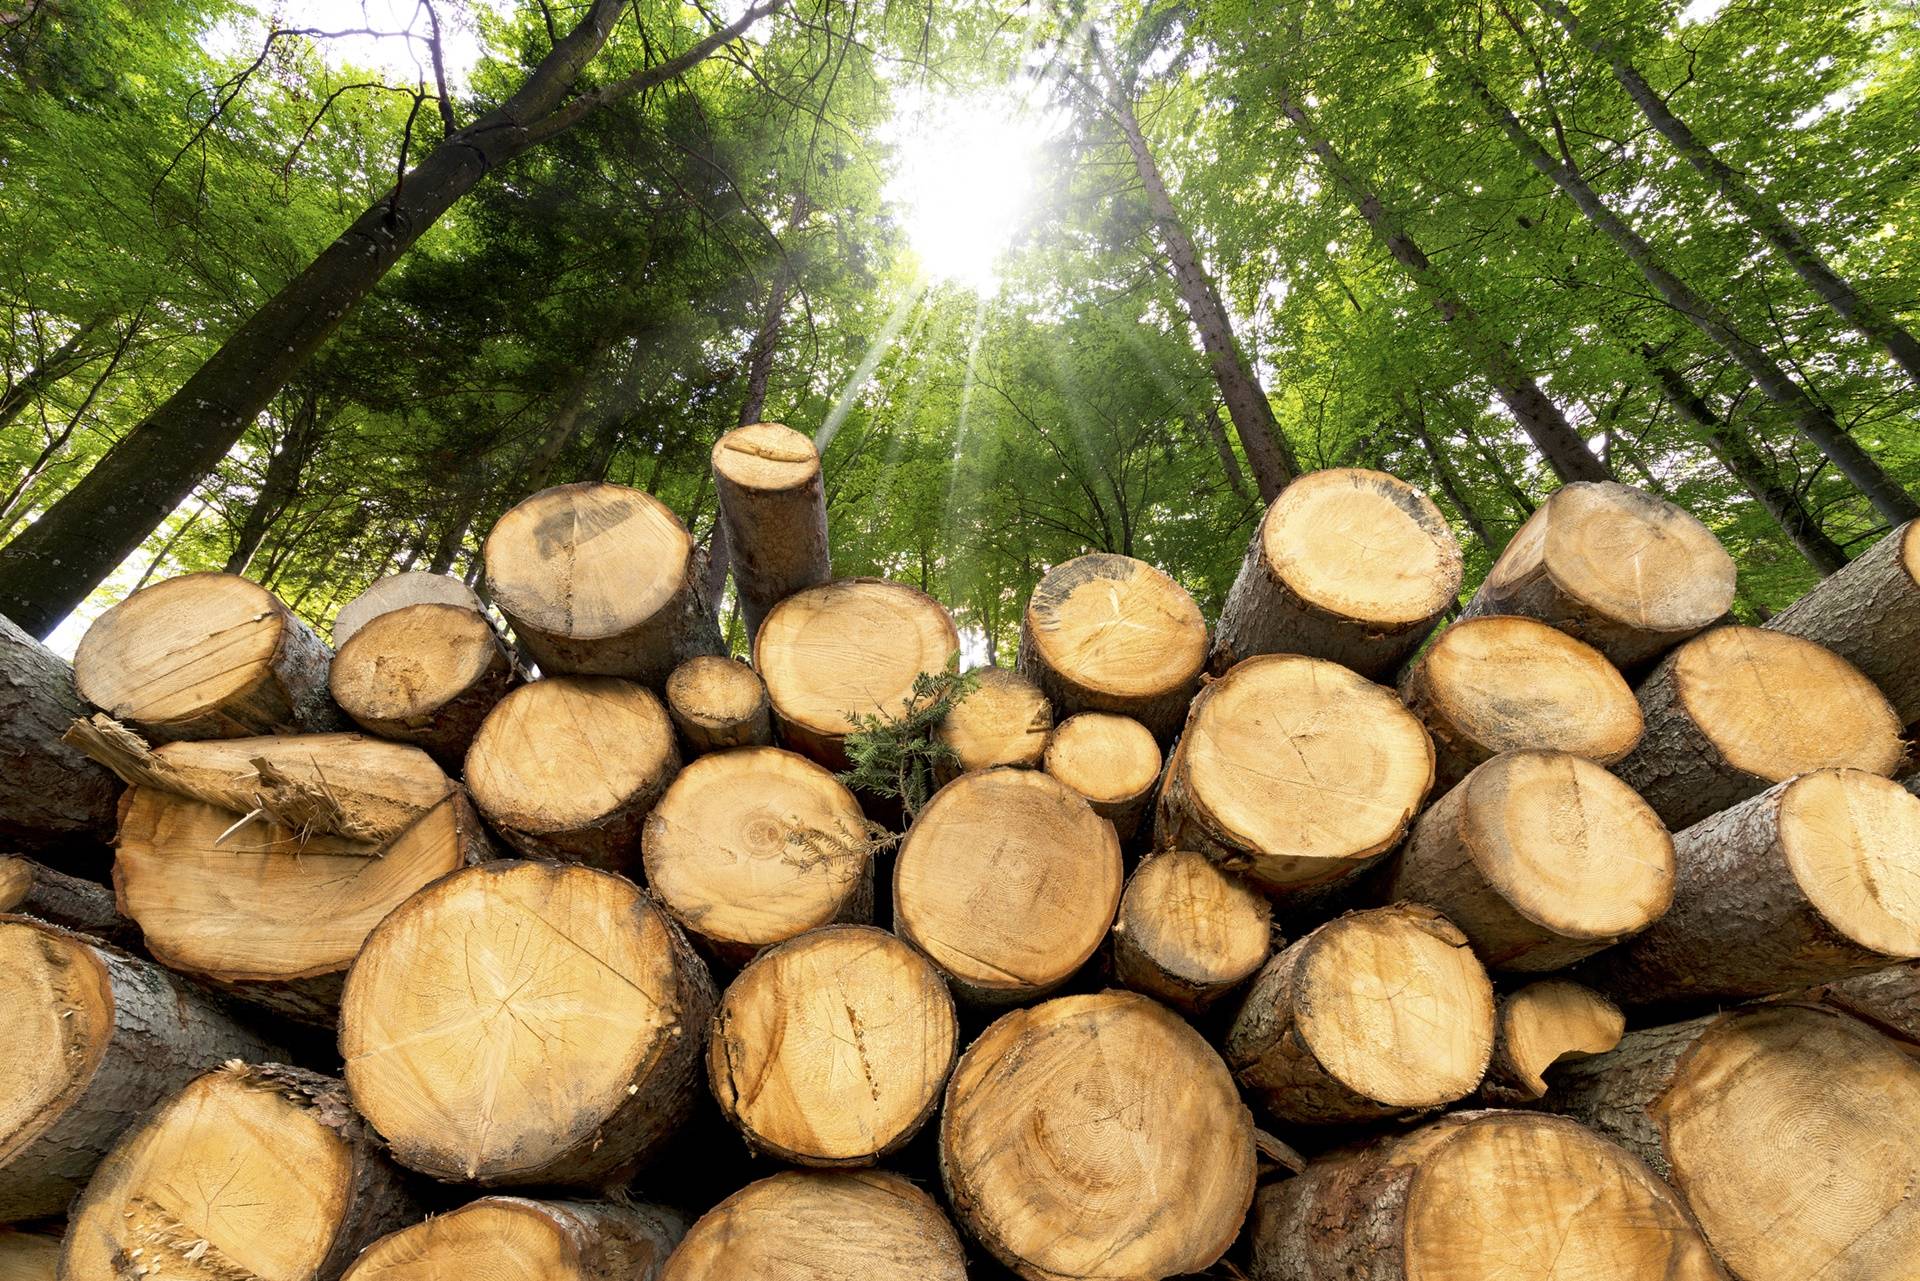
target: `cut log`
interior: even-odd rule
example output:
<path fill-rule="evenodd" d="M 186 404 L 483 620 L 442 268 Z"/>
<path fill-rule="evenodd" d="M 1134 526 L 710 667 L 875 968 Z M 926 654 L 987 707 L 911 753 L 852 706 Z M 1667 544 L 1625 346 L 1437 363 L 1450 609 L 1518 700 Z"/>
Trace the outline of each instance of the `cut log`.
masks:
<path fill-rule="evenodd" d="M 1920 960 L 1837 980 L 1813 990 L 1808 997 L 1842 1010 L 1869 1023 L 1882 1033 L 1900 1042 L 1909 1053 L 1920 1054 Z"/>
<path fill-rule="evenodd" d="M 1036 584 L 1023 617 L 1017 668 L 1037 683 L 1060 715 L 1099 710 L 1134 717 L 1164 743 L 1179 731 L 1206 660 L 1207 632 L 1200 610 L 1183 587 L 1154 566 L 1126 556 L 1098 553 L 1075 558 L 1053 568 Z"/>
<path fill-rule="evenodd" d="M 1672 838 L 1653 810 L 1632 790 L 1597 764 L 1563 752 L 1521 751 L 1499 755 L 1477 768 L 1421 815 L 1394 863 L 1387 897 L 1422 902 L 1438 908 L 1468 937 L 1481 961 L 1491 969 L 1535 973 L 1563 968 L 1649 926 L 1667 910 L 1673 895 L 1675 864 Z"/>
<path fill-rule="evenodd" d="M 933 1113 L 955 1059 L 958 1030 L 952 997 L 940 976 L 921 954 L 887 932 L 862 925 L 817 930 L 765 951 L 728 987 L 713 1025 L 707 1063 L 710 1087 L 722 1111 L 753 1148 L 788 1162 L 817 1166 L 864 1166 L 890 1154 L 913 1137 Z"/>
<path fill-rule="evenodd" d="M 940 1130 L 940 1164 L 950 1205 L 981 1245 L 1028 1281 L 1134 1281 L 1197 1272 L 1215 1263 L 1239 1233 L 1255 1187 L 1255 1150 L 1252 1120 L 1219 1056 L 1190 1026 L 1163 1006 L 1135 993 L 1110 992 L 1061 998 L 1007 1014 L 990 1025 L 960 1059 L 948 1088 Z"/>
<path fill-rule="evenodd" d="M 417 605 L 430 604 L 454 606 L 484 616 L 486 608 L 477 595 L 461 580 L 450 575 L 423 571 L 409 571 L 378 579 L 364 591 L 337 611 L 331 629 L 333 647 L 338 651 L 362 628 L 383 614 Z"/>
<path fill-rule="evenodd" d="M 1889 776 L 1901 763 L 1904 751 L 1898 721 L 1883 695 L 1849 663 L 1810 641 L 1753 627 L 1720 627 L 1687 643 L 1657 667 L 1637 691 L 1647 727 L 1640 744 L 1614 770 L 1643 796 L 1675 833 L 1791 777 L 1814 770 L 1846 767 Z"/>
<path fill-rule="evenodd" d="M 1712 1247 L 1740 1281 L 1871 1281 L 1911 1275 L 1920 1243 L 1920 1063 L 1850 1016 L 1817 1007 L 1781 1005 L 1715 1015 L 1672 1026 L 1632 1032 L 1611 1053 L 1569 1065 L 1557 1074 L 1551 1103 L 1635 1151 L 1680 1192 Z"/>
<path fill-rule="evenodd" d="M 699 1068 L 715 995 L 707 970 L 671 920 L 639 889 L 620 877 L 584 867 L 502 860 L 445 877 L 396 908 L 370 935 L 347 980 L 340 1016 L 340 1048 L 355 1108 L 386 1138 L 396 1159 L 438 1179 L 493 1185 L 613 1186 L 624 1181 L 685 1121 L 703 1087 Z"/>
<path fill-rule="evenodd" d="M 576 483 L 541 490 L 508 511 L 492 529 L 483 545 L 488 596 L 511 623 L 517 638 L 545 675 L 574 674 L 625 677 L 658 690 L 676 665 L 696 655 L 724 653 L 711 602 L 706 598 L 704 560 L 684 526 L 668 507 L 650 494 L 608 483 Z"/>
<path fill-rule="evenodd" d="M 455 604 L 428 603 L 404 606 L 379 614 L 354 631 L 333 659 L 330 680 L 331 694 L 344 712 L 369 733 L 422 747 L 448 768 L 458 769 L 481 722 L 513 685 L 516 676 L 505 648 L 484 615 Z"/>
<path fill-rule="evenodd" d="M 828 770 L 801 756 L 774 747 L 736 749 L 701 757 L 683 769 L 646 819 L 643 841 L 646 882 L 663 907 L 698 941 L 728 964 L 743 964 L 761 948 L 833 922 L 867 922 L 873 912 L 873 847 L 859 802 Z"/>
<path fill-rule="evenodd" d="M 770 609 L 789 596 L 832 579 L 826 511 L 819 453 L 810 437 L 777 423 L 756 423 L 729 431 L 715 444 L 711 458 L 719 520 L 723 523 L 733 577 L 749 641 L 755 635 Z"/>
<path fill-rule="evenodd" d="M 535 681 L 505 696 L 483 722 L 468 753 L 464 777 L 480 812 L 510 845 L 525 855 L 620 871 L 637 865 L 643 823 L 679 769 L 680 760 L 670 719 L 656 695 L 632 682 L 606 677 L 560 677 Z"/>
<path fill-rule="evenodd" d="M 220 573 L 196 573 L 160 582 L 134 593 L 95 620 L 78 646 L 73 666 L 79 695 L 89 703 L 158 742 L 330 730 L 341 724 L 328 692 L 329 647 L 265 588 L 237 576 Z"/>
<path fill-rule="evenodd" d="M 661 1281 L 745 1281 L 749 1278 L 811 1281 L 967 1281 L 965 1257 L 955 1230 L 933 1198 L 897 1174 L 874 1171 L 816 1172 L 787 1171 L 748 1185 L 716 1206 L 694 1224 L 662 1272 Z"/>
<path fill-rule="evenodd" d="M 978 687 L 958 703 L 935 730 L 935 738 L 953 753 L 953 760 L 939 763 L 938 770 L 942 784 L 963 773 L 1002 766 L 1040 768 L 1054 724 L 1053 711 L 1046 697 L 1032 681 L 1009 669 L 990 667 L 973 671 Z"/>
<path fill-rule="evenodd" d="M 1816 642 L 1850 662 L 1877 685 L 1887 697 L 1904 727 L 1920 726 L 1920 665 L 1912 660 L 1920 645 L 1920 520 L 1899 527 L 1844 568 L 1822 580 L 1799 601 L 1770 620 L 1766 627 Z"/>
<path fill-rule="evenodd" d="M 1347 880 L 1396 846 L 1428 793 L 1433 777 L 1433 747 L 1420 722 L 1388 691 L 1331 662 L 1301 656 L 1277 655 L 1248 659 L 1211 684 L 1195 701 L 1186 730 L 1168 762 L 1157 809 L 1155 840 L 1159 848 L 1195 850 L 1248 877 L 1273 895 L 1296 895 Z"/>
<path fill-rule="evenodd" d="M 1113 922 L 1124 876 L 1118 840 L 1111 825 L 1098 817 L 1084 799 L 1044 772 L 1004 768 L 965 775 L 936 794 L 910 828 L 896 861 L 893 887 L 895 932 L 929 956 L 963 999 L 992 1006 L 1030 1001 L 1060 986 L 1093 955 Z"/>
<path fill-rule="evenodd" d="M 769 699 L 765 684 L 749 665 L 730 658 L 705 655 L 694 657 L 674 669 L 665 686 L 666 707 L 689 755 L 696 756 L 729 748 L 769 745 L 774 741 Z"/>
<path fill-rule="evenodd" d="M 204 1278 L 208 1281 L 258 1277 L 287 1281 L 335 1281 L 365 1245 L 418 1214 L 374 1136 L 354 1114 L 338 1081 L 293 1067 L 233 1065 L 197 1077 L 119 1141 L 73 1207 L 59 1275 L 69 1278 Z"/>
<path fill-rule="evenodd" d="M 387 1235 L 366 1248 L 345 1275 L 343 1281 L 657 1281 L 666 1260 L 686 1230 L 678 1213 L 651 1205 L 526 1199 L 512 1196 L 488 1196 Z"/>
<path fill-rule="evenodd" d="M 1429 730 L 1436 749 L 1436 793 L 1451 787 L 1470 770 L 1501 752 L 1533 749 L 1569 752 L 1608 766 L 1620 761 L 1638 744 L 1643 729 L 1642 712 L 1629 685 L 1602 653 L 1563 632 L 1532 619 L 1510 616 L 1490 616 L 1463 620 L 1445 629 L 1405 673 L 1399 687 L 1403 699 Z"/>
<path fill-rule="evenodd" d="M 1595 647 L 1620 668 L 1638 668 L 1724 617 L 1735 594 L 1735 564 L 1709 530 L 1681 508 L 1635 489 L 1612 482 L 1580 482 L 1564 485 L 1547 498 L 1513 537 L 1462 615 L 1520 615 L 1544 621 Z"/>
<path fill-rule="evenodd" d="M 57 1281 L 57 1268 L 62 1243 L 60 1236 L 31 1232 L 22 1232 L 0 1229 L 0 1281 Z"/>
<path fill-rule="evenodd" d="M 26 915 L 119 947 L 138 947 L 141 938 L 138 925 L 118 911 L 112 891 L 100 884 L 68 875 L 24 857 L 0 855 L 0 913 Z"/>
<path fill-rule="evenodd" d="M 1425 495 L 1393 476 L 1373 470 L 1336 468 L 1309 473 L 1287 485 L 1268 507 L 1222 609 L 1209 666 L 1218 675 L 1249 656 L 1279 653 L 1303 654 L 1340 663 L 1371 679 L 1389 677 L 1425 638 L 1446 608 L 1456 602 L 1463 570 L 1460 549 L 1442 513 Z"/>
<path fill-rule="evenodd" d="M 1678 872 L 1672 909 L 1644 933 L 1590 963 L 1586 979 L 1626 1004 L 1636 1004 L 1699 996 L 1761 996 L 1877 969 L 1920 956 L 1920 800 L 1895 783 L 1857 770 L 1802 775 L 1676 835 L 1675 845 Z"/>
<path fill-rule="evenodd" d="M 1263 1188 L 1251 1227 L 1253 1281 L 1328 1281 L 1336 1277 L 1374 1281 L 1568 1281 L 1579 1277 L 1617 1281 L 1728 1281 L 1677 1197 L 1635 1156 L 1565 1118 L 1520 1112 L 1486 1111 L 1451 1114 L 1410 1133 L 1319 1158 L 1301 1175 Z"/>
<path fill-rule="evenodd" d="M 158 967 L 42 922 L 0 917 L 0 1120 L 0 1223 L 60 1215 L 128 1124 L 197 1074 L 230 1058 L 272 1056 L 279 1051 L 234 1023 L 203 996 Z"/>
<path fill-rule="evenodd" d="M 1434 909 L 1413 903 L 1386 908 L 1350 913 L 1320 927 L 1283 950 L 1258 974 L 1226 1038 L 1226 1057 L 1241 1081 L 1277 1119 L 1300 1124 L 1360 1122 L 1446 1105 L 1478 1088 L 1489 1064 L 1494 1028 L 1492 985 L 1461 932 Z"/>
<path fill-rule="evenodd" d="M 1494 1052 L 1481 1095 L 1489 1101 L 1512 1106 L 1539 1101 L 1550 1089 L 1543 1073 L 1558 1063 L 1587 1058 L 1610 1051 L 1618 1045 L 1625 1031 L 1625 1016 L 1618 1006 L 1596 991 L 1568 980 L 1553 979 L 1530 983 L 1502 999 L 1498 1007 Z"/>
<path fill-rule="evenodd" d="M 1152 733 L 1136 719 L 1108 713 L 1084 712 L 1068 718 L 1055 729 L 1045 748 L 1045 771 L 1088 800 L 1097 814 L 1111 822 L 1121 840 L 1131 840 L 1151 805 L 1162 764 L 1162 755 Z"/>
<path fill-rule="evenodd" d="M 11 849 L 43 854 L 74 871 L 87 866 L 78 856 L 89 847 L 103 846 L 112 836 L 119 784 L 112 774 L 61 740 L 71 721 L 86 714 L 68 664 L 5 618 L 0 616 L 0 843 Z"/>
<path fill-rule="evenodd" d="M 857 717 L 900 717 L 918 676 L 940 674 L 958 659 L 958 633 L 947 610 L 927 594 L 904 584 L 865 578 L 830 583 L 787 596 L 765 619 L 754 643 L 754 664 L 765 682 L 783 743 L 835 770 L 849 767 L 843 740 L 860 727 Z"/>
<path fill-rule="evenodd" d="M 1200 854 L 1182 851 L 1156 854 L 1142 861 L 1128 881 L 1113 930 L 1114 977 L 1125 986 L 1157 998 L 1189 1014 L 1199 1014 L 1250 978 L 1266 961 L 1273 945 L 1271 911 L 1267 901 L 1234 875 L 1224 871 Z"/>

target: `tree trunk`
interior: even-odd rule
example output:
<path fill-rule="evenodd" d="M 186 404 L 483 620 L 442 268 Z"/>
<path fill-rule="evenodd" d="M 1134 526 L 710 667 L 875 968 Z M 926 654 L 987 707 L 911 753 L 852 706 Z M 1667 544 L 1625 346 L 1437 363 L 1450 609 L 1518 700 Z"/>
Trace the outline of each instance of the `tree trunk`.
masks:
<path fill-rule="evenodd" d="M 1860 975 L 1851 976 L 1822 985 L 1806 994 L 1808 998 L 1835 1007 L 1870 1024 L 1879 1032 L 1898 1041 L 1909 1055 L 1920 1056 L 1920 961 L 1910 961 Z"/>
<path fill-rule="evenodd" d="M 1503 544 L 1493 534 L 1468 494 L 1456 470 L 1434 438 L 1428 424 L 1424 406 L 1417 401 L 1409 417 L 1441 491 L 1462 518 L 1490 558 L 1497 558 Z"/>
<path fill-rule="evenodd" d="M 717 1281 L 721 1278 L 828 1277 L 860 1278 L 864 1281 L 967 1281 L 966 1257 L 957 1233 L 936 1201 L 908 1179 L 890 1172 L 785 1171 L 752 1183 L 722 1201 L 694 1224 L 662 1273 L 659 1281 Z"/>
<path fill-rule="evenodd" d="M 767 613 L 788 595 L 830 581 L 832 573 L 820 456 L 808 436 L 777 424 L 757 423 L 728 432 L 716 444 L 710 457 L 718 509 L 714 545 L 728 556 L 750 645 Z"/>
<path fill-rule="evenodd" d="M 773 744 L 773 730 L 769 697 L 765 684 L 752 668 L 738 660 L 716 656 L 696 656 L 674 669 L 665 686 L 666 705 L 689 759 L 724 749 Z"/>
<path fill-rule="evenodd" d="M 60 740 L 73 720 L 87 715 L 66 662 L 0 616 L 0 839 L 8 848 L 41 854 L 69 871 L 94 871 L 85 855 L 112 839 L 119 786 L 112 774 Z"/>
<path fill-rule="evenodd" d="M 1625 1016 L 1618 1006 L 1597 992 L 1568 980 L 1552 979 L 1530 983 L 1500 1000 L 1497 1014 L 1495 1048 L 1480 1097 L 1499 1106 L 1525 1106 L 1545 1098 L 1552 1089 L 1544 1074 L 1560 1062 L 1587 1058 L 1615 1049 L 1625 1032 Z"/>
<path fill-rule="evenodd" d="M 118 341 L 105 367 L 92 383 L 80 404 L 69 417 L 65 426 L 49 440 L 0 501 L 0 539 L 4 539 L 25 510 L 24 503 L 30 488 L 72 437 L 104 386 L 110 381 L 142 325 L 145 311 L 144 306 L 133 318 Z M 0 431 L 4 429 L 13 414 L 0 410 Z"/>
<path fill-rule="evenodd" d="M 278 450 L 270 454 L 260 490 L 243 523 L 225 566 L 225 572 L 237 575 L 245 574 L 261 542 L 272 525 L 296 496 L 302 473 L 318 447 L 321 433 L 318 389 L 308 387 Z"/>
<path fill-rule="evenodd" d="M 554 467 L 562 454 L 577 435 L 588 404 L 599 385 L 599 364 L 611 341 L 604 337 L 596 341 L 583 359 L 578 372 L 563 394 L 538 442 L 516 481 L 518 492 L 533 494 L 547 487 Z"/>
<path fill-rule="evenodd" d="M 1563 482 L 1612 480 L 1610 472 L 1531 375 L 1520 364 L 1511 343 L 1488 334 L 1479 316 L 1440 274 L 1398 218 L 1348 164 L 1329 139 L 1319 133 L 1302 105 L 1284 85 L 1279 91 L 1280 107 L 1332 180 L 1359 212 L 1375 239 L 1389 251 L 1439 313 L 1553 471 Z"/>
<path fill-rule="evenodd" d="M 139 949 L 141 934 L 137 925 L 118 911 L 113 892 L 99 883 L 64 873 L 24 857 L 0 854 L 0 913 L 30 916 L 117 947 Z"/>
<path fill-rule="evenodd" d="M 455 1281 L 492 1274 L 543 1281 L 659 1281 L 662 1268 L 686 1230 L 679 1212 L 647 1204 L 526 1199 L 491 1195 L 393 1232 L 368 1246 L 341 1281 Z"/>
<path fill-rule="evenodd" d="M 97 316 L 81 324 L 70 336 L 18 380 L 11 383 L 0 394 L 0 431 L 10 426 L 23 410 L 41 396 L 46 390 L 92 358 L 82 352 L 87 338 L 108 319 L 104 316 Z"/>
<path fill-rule="evenodd" d="M 517 682 L 507 651 L 485 616 L 460 605 L 425 602 L 382 613 L 357 630 L 335 656 L 330 673 L 329 691 L 345 713 L 370 734 L 422 747 L 450 772 L 460 773 L 468 748 L 485 718 Z"/>
<path fill-rule="evenodd" d="M 1267 960 L 1274 945 L 1270 905 L 1244 881 L 1196 853 L 1171 851 L 1151 855 L 1140 863 L 1127 883 L 1112 933 L 1114 977 L 1121 985 L 1154 997 L 1189 1015 L 1198 1015 L 1238 990 Z"/>
<path fill-rule="evenodd" d="M 0 609 L 33 634 L 45 635 L 113 571 L 222 459 L 279 389 L 300 369 L 415 241 L 485 175 L 575 124 L 603 104 L 676 78 L 749 28 L 783 0 L 764 0 L 683 53 L 631 76 L 570 97 L 576 82 L 603 46 L 626 8 L 625 0 L 595 0 L 576 26 L 557 42 L 505 104 L 449 135 L 234 333 L 182 387 L 92 468 L 84 479 L 0 551 Z"/>
<path fill-rule="evenodd" d="M 1191 416 L 1189 420 L 1197 434 L 1211 444 L 1220 460 L 1223 473 L 1232 492 L 1243 500 L 1251 498 L 1238 457 L 1234 452 L 1220 421 L 1217 406 L 1210 405 L 1204 414 Z"/>
<path fill-rule="evenodd" d="M 1827 579 L 1767 623 L 1766 627 L 1821 644 L 1850 662 L 1879 686 L 1904 726 L 1920 725 L 1920 666 L 1913 657 L 1920 649 L 1920 520 L 1897 528 L 1844 570 Z"/>
<path fill-rule="evenodd" d="M 1033 681 L 1011 670 L 990 666 L 972 671 L 977 687 L 955 706 L 934 731 L 934 740 L 952 754 L 951 759 L 936 760 L 936 774 L 942 785 L 963 773 L 1003 766 L 1040 769 L 1055 724 L 1051 704 Z"/>
<path fill-rule="evenodd" d="M 1131 841 L 1151 807 L 1162 764 L 1162 753 L 1151 732 L 1135 719 L 1108 713 L 1088 712 L 1071 716 L 1055 728 L 1045 748 L 1044 767 L 1047 773 L 1087 800 L 1097 815 L 1111 822 L 1120 841 Z"/>

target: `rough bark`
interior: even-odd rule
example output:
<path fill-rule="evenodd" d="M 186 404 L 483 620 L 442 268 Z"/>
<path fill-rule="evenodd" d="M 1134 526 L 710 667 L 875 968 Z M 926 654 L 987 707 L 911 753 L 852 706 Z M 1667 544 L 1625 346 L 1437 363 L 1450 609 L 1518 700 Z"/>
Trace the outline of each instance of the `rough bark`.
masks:
<path fill-rule="evenodd" d="M 718 516 L 750 645 L 767 613 L 784 598 L 831 580 L 832 571 L 820 457 L 809 437 L 778 424 L 754 423 L 729 432 L 716 443 L 711 457 Z"/>
<path fill-rule="evenodd" d="M 1912 961 L 1827 983 L 1806 993 L 1805 998 L 1833 1006 L 1872 1025 L 1884 1035 L 1900 1041 L 1909 1054 L 1920 1055 L 1920 961 Z"/>
<path fill-rule="evenodd" d="M 4 618 L 0 616 L 0 841 L 10 847 L 40 854 L 74 871 L 87 863 L 86 851 L 111 841 L 120 786 L 112 774 L 60 740 L 71 722 L 87 714 L 68 664 Z"/>
<path fill-rule="evenodd" d="M 120 913 L 111 890 L 96 882 L 75 877 L 21 856 L 0 855 L 0 913 L 30 916 L 117 947 L 137 949 L 140 945 L 139 925 Z"/>
<path fill-rule="evenodd" d="M 1794 604 L 1767 622 L 1765 627 L 1816 642 L 1850 662 L 1881 688 L 1904 726 L 1920 725 L 1920 664 L 1913 657 L 1920 649 L 1920 522 L 1911 522 L 1894 530 L 1844 570 L 1824 580 Z"/>

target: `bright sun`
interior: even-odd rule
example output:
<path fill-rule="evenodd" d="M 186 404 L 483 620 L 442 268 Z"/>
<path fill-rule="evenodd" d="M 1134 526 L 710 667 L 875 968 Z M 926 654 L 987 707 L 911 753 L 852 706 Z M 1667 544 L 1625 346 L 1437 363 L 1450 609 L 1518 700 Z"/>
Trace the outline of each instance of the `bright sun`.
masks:
<path fill-rule="evenodd" d="M 1016 234 L 1033 198 L 1044 124 L 1024 110 L 1019 95 L 1012 91 L 908 103 L 896 117 L 892 131 L 899 164 L 884 193 L 900 212 L 914 256 L 925 280 L 956 284 L 986 296 L 998 289 L 997 267 Z"/>

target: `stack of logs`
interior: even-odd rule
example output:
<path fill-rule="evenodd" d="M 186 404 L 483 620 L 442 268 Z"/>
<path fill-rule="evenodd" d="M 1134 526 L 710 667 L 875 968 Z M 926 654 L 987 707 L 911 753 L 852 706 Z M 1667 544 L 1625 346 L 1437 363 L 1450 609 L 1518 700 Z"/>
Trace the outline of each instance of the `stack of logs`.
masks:
<path fill-rule="evenodd" d="M 988 670 L 937 728 L 940 788 L 915 814 L 846 786 L 849 737 L 901 712 L 918 678 L 954 664 L 962 639 L 942 605 L 904 583 L 830 576 L 819 458 L 806 436 L 766 423 L 724 437 L 712 464 L 752 661 L 723 655 L 702 549 L 651 495 L 603 483 L 548 488 L 512 509 L 487 537 L 482 595 L 434 574 L 387 578 L 338 613 L 330 646 L 262 587 L 226 574 L 195 574 L 145 587 L 98 618 L 67 666 L 9 626 L 0 640 L 0 934 L 0 1219 L 3 1280 L 643 1281 L 1255 1278 L 1259 1281 L 1912 1280 L 1920 1261 L 1920 798 L 1896 780 L 1920 705 L 1920 531 L 1901 528 L 1762 629 L 1731 622 L 1735 567 L 1704 525 L 1670 504 L 1617 484 L 1567 484 L 1539 506 L 1462 609 L 1460 552 L 1434 504 L 1389 475 L 1332 469 L 1298 479 L 1266 511 L 1215 628 L 1177 582 L 1138 559 L 1091 553 L 1052 568 L 1026 604 L 1017 670 Z"/>

